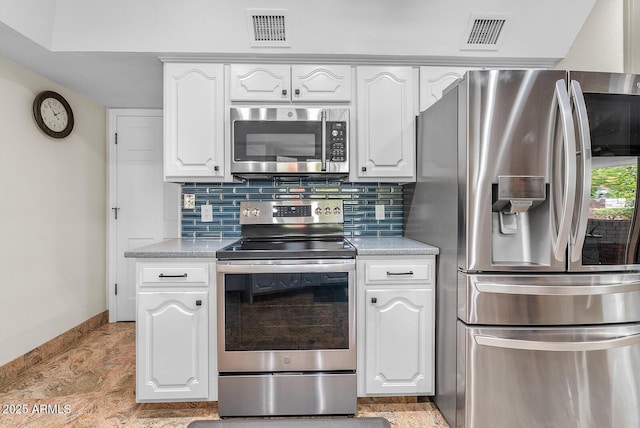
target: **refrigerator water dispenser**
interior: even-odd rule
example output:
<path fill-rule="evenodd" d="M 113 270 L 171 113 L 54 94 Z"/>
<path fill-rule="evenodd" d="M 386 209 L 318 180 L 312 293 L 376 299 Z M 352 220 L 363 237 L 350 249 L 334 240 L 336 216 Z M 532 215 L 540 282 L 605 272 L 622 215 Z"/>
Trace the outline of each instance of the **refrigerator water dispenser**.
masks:
<path fill-rule="evenodd" d="M 492 214 L 493 218 L 492 243 L 492 259 L 495 264 L 547 264 L 541 257 L 543 253 L 537 251 L 536 237 L 544 236 L 539 229 L 541 223 L 540 218 L 547 218 L 548 214 L 547 203 L 547 186 L 544 176 L 498 176 L 498 183 L 494 183 L 492 187 Z"/>

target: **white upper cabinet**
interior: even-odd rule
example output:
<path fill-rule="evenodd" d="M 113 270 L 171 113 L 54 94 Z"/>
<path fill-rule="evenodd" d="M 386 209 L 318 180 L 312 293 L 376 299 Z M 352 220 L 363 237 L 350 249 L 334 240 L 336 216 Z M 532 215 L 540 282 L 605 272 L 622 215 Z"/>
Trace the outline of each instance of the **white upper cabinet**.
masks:
<path fill-rule="evenodd" d="M 222 64 L 164 63 L 164 165 L 165 181 L 219 181 L 224 178 L 225 171 L 224 152 L 224 73 Z"/>
<path fill-rule="evenodd" d="M 385 180 L 407 182 L 415 181 L 415 119 L 418 107 L 418 69 L 411 67 L 392 67 L 362 66 L 357 68 L 357 95 L 356 106 L 357 130 L 355 162 L 352 166 L 352 181 L 366 181 Z"/>
<path fill-rule="evenodd" d="M 279 102 L 349 102 L 351 98 L 351 67 L 347 65 L 322 66 L 318 65 L 281 65 L 231 64 L 230 69 L 230 101 Z"/>
<path fill-rule="evenodd" d="M 303 65 L 292 66 L 291 79 L 292 97 L 293 101 L 316 101 L 339 102 L 350 102 L 352 89 L 351 80 L 351 67 L 335 65 L 331 66 Z"/>
<path fill-rule="evenodd" d="M 468 69 L 463 67 L 420 66 L 420 111 L 424 111 L 435 102 L 440 99 L 444 90 L 458 79 L 462 78 Z"/>

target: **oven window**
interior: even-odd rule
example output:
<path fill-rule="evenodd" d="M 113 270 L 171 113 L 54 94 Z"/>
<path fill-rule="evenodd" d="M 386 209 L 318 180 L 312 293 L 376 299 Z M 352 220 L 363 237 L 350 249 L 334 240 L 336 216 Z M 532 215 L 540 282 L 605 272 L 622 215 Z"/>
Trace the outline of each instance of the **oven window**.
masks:
<path fill-rule="evenodd" d="M 349 349 L 349 336 L 348 273 L 343 272 L 336 273 L 292 273 L 228 274 L 224 275 L 225 299 L 225 351 L 309 350 Z"/>
<path fill-rule="evenodd" d="M 303 162 L 321 159 L 321 122 L 307 121 L 284 122 L 270 121 L 235 121 L 234 126 L 234 161 L 248 161 L 271 162 L 279 161 L 286 162 Z"/>

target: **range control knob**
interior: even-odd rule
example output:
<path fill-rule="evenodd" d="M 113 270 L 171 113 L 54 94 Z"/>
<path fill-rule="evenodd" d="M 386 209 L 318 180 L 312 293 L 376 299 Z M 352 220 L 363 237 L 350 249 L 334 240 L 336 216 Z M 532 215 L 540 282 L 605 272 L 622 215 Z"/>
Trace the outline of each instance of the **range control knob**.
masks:
<path fill-rule="evenodd" d="M 331 208 L 327 207 L 326 207 L 324 211 L 325 215 L 330 215 L 331 213 Z"/>
<path fill-rule="evenodd" d="M 322 213 L 322 209 L 318 207 L 318 208 L 315 209 L 315 214 L 317 215 L 321 215 Z"/>
<path fill-rule="evenodd" d="M 250 212 L 256 217 L 258 217 L 260 213 L 260 210 L 256 208 L 255 208 Z"/>
<path fill-rule="evenodd" d="M 333 130 L 331 134 L 335 137 L 338 136 L 338 132 L 337 130 Z"/>
<path fill-rule="evenodd" d="M 250 216 L 250 212 L 249 209 L 245 209 L 247 208 L 243 209 L 242 214 L 243 216 L 248 217 Z"/>
<path fill-rule="evenodd" d="M 341 211 L 339 207 L 335 207 L 333 211 L 335 215 L 336 214 L 340 214 Z"/>

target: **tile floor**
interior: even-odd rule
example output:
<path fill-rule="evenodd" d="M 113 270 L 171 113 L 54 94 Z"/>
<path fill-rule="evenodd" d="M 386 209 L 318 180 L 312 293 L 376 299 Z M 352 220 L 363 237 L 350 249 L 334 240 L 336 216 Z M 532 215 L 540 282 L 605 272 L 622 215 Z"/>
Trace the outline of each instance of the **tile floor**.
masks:
<path fill-rule="evenodd" d="M 106 324 L 87 334 L 70 350 L 34 365 L 17 378 L 0 384 L 0 427 L 72 427 L 76 428 L 117 427 L 185 427 L 193 420 L 218 419 L 216 403 L 164 403 L 140 404 L 135 402 L 135 323 L 114 323 Z M 391 398 L 359 399 L 356 417 L 381 416 L 389 420 L 393 428 L 448 428 L 447 424 L 432 402 L 419 402 L 414 398 Z"/>

